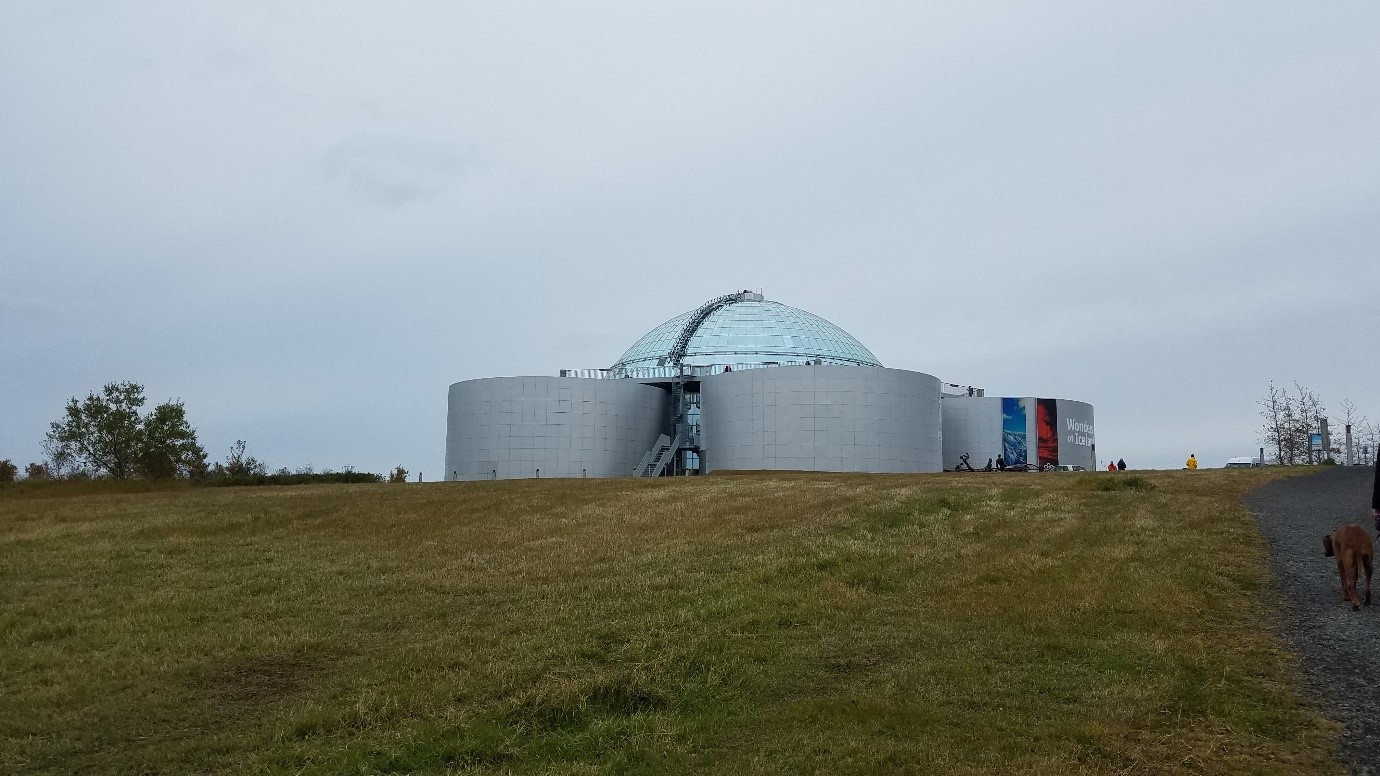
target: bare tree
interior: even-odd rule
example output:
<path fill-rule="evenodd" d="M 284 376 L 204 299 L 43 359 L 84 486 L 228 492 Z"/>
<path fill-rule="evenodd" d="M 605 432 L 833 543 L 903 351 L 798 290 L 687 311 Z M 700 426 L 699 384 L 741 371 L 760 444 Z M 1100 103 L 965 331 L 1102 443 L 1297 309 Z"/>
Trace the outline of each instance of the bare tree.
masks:
<path fill-rule="evenodd" d="M 1262 408 L 1260 415 L 1265 420 L 1261 430 L 1261 440 L 1266 446 L 1274 448 L 1276 463 L 1287 465 L 1308 463 L 1314 461 L 1311 437 L 1320 430 L 1320 421 L 1327 413 L 1318 395 L 1295 382 L 1292 395 L 1287 389 L 1280 389 L 1271 383 L 1265 398 L 1257 402 Z"/>
<path fill-rule="evenodd" d="M 1356 441 L 1361 423 L 1365 420 L 1365 416 L 1359 413 L 1355 404 L 1349 399 L 1343 399 L 1340 404 L 1341 408 L 1341 416 L 1340 418 L 1343 434 L 1348 427 L 1352 430 L 1353 449 L 1350 453 L 1354 456 L 1356 451 Z M 1354 457 L 1351 462 L 1355 461 Z"/>
<path fill-rule="evenodd" d="M 1372 465 L 1376 461 L 1377 453 L 1377 447 L 1380 447 L 1380 427 L 1363 416 L 1360 421 L 1353 429 L 1354 442 L 1357 448 L 1360 462 L 1366 465 Z"/>
<path fill-rule="evenodd" d="M 1315 460 L 1311 439 L 1312 434 L 1321 432 L 1322 419 L 1326 417 L 1327 413 L 1318 396 L 1295 381 L 1296 399 L 1298 406 L 1299 439 L 1302 443 L 1304 461 L 1317 462 L 1328 455 L 1327 450 L 1319 450 Z"/>
<path fill-rule="evenodd" d="M 1261 432 L 1261 440 L 1265 446 L 1274 448 L 1276 453 L 1276 463 L 1285 464 L 1285 444 L 1289 434 L 1287 430 L 1288 425 L 1286 416 L 1288 407 L 1288 395 L 1270 382 L 1266 397 L 1256 403 L 1262 407 L 1261 415 L 1265 422 Z"/>
<path fill-rule="evenodd" d="M 1359 421 L 1361 416 L 1357 410 L 1356 405 L 1349 399 L 1345 398 L 1340 402 L 1341 412 L 1341 419 L 1345 425 L 1352 425 Z"/>

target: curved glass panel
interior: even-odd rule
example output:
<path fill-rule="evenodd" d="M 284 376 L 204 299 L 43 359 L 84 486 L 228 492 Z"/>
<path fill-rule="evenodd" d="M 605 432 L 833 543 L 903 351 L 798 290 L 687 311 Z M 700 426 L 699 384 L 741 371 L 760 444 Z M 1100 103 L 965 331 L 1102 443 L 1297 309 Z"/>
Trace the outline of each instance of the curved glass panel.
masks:
<path fill-rule="evenodd" d="M 881 367 L 880 363 L 870 351 L 845 331 L 824 319 L 805 311 L 772 301 L 741 301 L 720 308 L 709 316 L 690 339 L 684 362 L 688 365 L 794 363 L 815 359 L 824 363 Z M 612 369 L 627 369 L 662 366 L 693 311 L 688 311 L 656 327 L 625 352 Z"/>

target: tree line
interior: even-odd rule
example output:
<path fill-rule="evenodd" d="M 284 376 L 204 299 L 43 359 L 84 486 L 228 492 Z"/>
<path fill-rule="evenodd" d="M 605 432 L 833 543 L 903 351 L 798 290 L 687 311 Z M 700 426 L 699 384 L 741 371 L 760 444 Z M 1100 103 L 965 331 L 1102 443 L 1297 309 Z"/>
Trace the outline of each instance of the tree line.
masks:
<path fill-rule="evenodd" d="M 1345 428 L 1350 425 L 1352 433 L 1352 461 L 1367 464 L 1374 464 L 1380 444 L 1380 427 L 1358 411 L 1356 405 L 1348 399 L 1341 401 L 1341 414 L 1337 417 L 1330 416 L 1321 399 L 1316 393 L 1294 381 L 1293 390 L 1278 387 L 1271 381 L 1265 396 L 1256 402 L 1261 408 L 1260 415 L 1264 421 L 1260 433 L 1260 440 L 1275 464 L 1290 465 L 1321 463 L 1336 463 L 1345 451 Z M 1326 435 L 1326 443 L 1320 447 L 1313 444 L 1314 435 Z"/>
<path fill-rule="evenodd" d="M 181 401 L 169 400 L 143 412 L 146 401 L 143 386 L 132 382 L 113 382 L 80 401 L 74 397 L 68 401 L 61 419 L 51 423 L 43 444 L 46 461 L 29 463 L 23 473 L 28 480 L 131 479 L 163 480 L 178 479 L 210 485 L 247 485 L 381 482 L 385 476 L 347 468 L 339 472 L 328 469 L 319 472 L 308 466 L 293 470 L 283 468 L 271 473 L 265 463 L 246 453 L 246 442 L 238 439 L 224 462 L 209 463 Z M 0 482 L 13 482 L 19 477 L 19 467 L 7 458 L 0 461 Z M 407 471 L 400 466 L 387 476 L 390 482 L 406 482 Z"/>

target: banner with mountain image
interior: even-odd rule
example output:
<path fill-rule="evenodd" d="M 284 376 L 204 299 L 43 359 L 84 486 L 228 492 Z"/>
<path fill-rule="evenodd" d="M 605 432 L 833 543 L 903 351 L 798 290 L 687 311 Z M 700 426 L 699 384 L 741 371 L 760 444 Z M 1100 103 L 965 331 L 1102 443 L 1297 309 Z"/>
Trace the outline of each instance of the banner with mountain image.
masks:
<path fill-rule="evenodd" d="M 1007 466 L 1027 464 L 1027 416 L 1025 399 L 1012 397 L 1002 397 L 1002 456 Z"/>

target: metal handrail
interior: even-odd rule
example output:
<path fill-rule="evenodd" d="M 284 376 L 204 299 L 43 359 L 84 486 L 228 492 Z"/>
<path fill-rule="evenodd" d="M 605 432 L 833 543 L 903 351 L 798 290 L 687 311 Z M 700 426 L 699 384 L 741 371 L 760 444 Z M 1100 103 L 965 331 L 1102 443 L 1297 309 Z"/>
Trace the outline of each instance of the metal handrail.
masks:
<path fill-rule="evenodd" d="M 695 310 L 682 328 L 667 357 L 667 363 L 673 367 L 681 365 L 686 354 L 690 340 L 711 314 L 720 309 L 743 300 L 747 292 L 738 292 L 712 299 Z"/>

